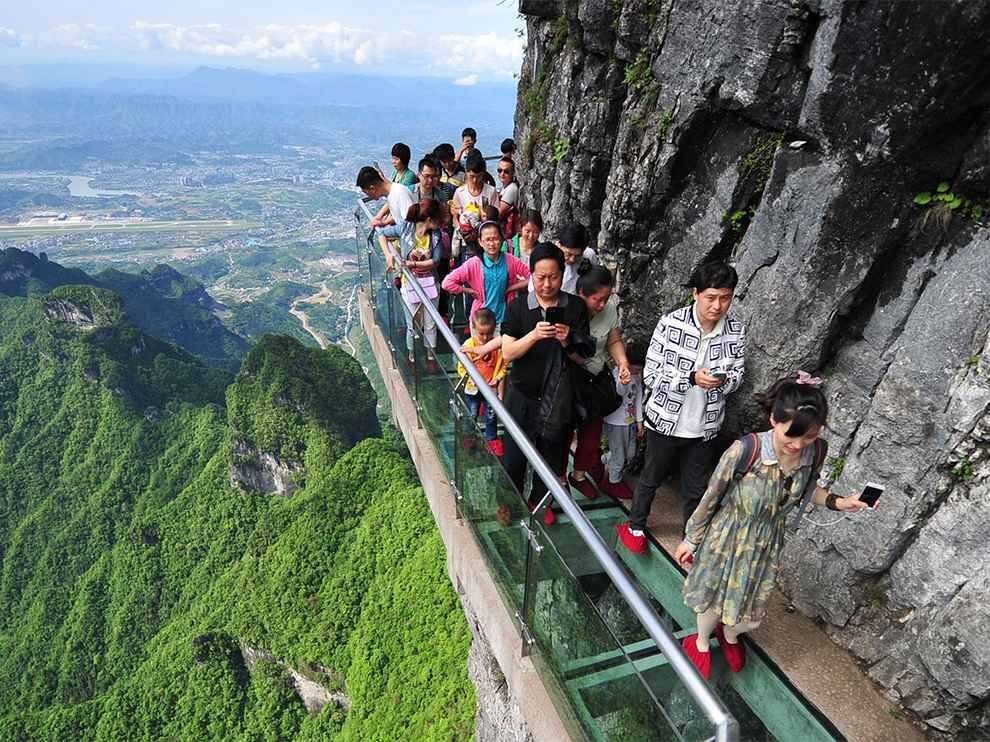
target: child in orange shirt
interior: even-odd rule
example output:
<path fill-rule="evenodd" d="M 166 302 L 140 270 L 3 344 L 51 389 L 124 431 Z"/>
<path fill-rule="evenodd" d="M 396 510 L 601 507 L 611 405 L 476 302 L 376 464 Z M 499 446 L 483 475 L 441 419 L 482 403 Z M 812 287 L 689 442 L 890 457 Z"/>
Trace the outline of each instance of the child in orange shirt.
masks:
<path fill-rule="evenodd" d="M 494 313 L 485 306 L 477 310 L 471 320 L 471 336 L 460 348 L 472 361 L 482 376 L 493 389 L 498 389 L 507 372 L 507 367 L 500 349 L 493 350 L 483 355 L 476 354 L 475 350 L 489 343 L 494 337 L 496 329 L 496 319 Z M 497 419 L 492 406 L 485 404 L 485 431 L 486 447 L 489 452 L 498 457 L 503 456 L 503 446 L 497 435 Z M 477 419 L 484 400 L 473 380 L 467 377 L 464 390 L 466 404 L 473 419 Z M 462 377 L 468 376 L 463 364 L 458 364 L 458 373 Z"/>

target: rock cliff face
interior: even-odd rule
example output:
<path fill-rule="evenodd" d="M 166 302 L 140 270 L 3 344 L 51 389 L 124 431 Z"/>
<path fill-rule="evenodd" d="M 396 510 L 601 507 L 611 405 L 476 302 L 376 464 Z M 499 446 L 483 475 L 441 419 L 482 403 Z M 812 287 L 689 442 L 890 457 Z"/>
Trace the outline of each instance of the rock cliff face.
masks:
<path fill-rule="evenodd" d="M 600 253 L 617 269 L 625 335 L 646 342 L 659 315 L 687 299 L 683 284 L 695 266 L 709 259 L 731 259 L 741 276 L 734 310 L 748 323 L 747 382 L 732 402 L 728 433 L 761 425 L 751 392 L 798 368 L 823 374 L 833 408 L 828 435 L 838 492 L 857 488 L 867 479 L 887 486 L 879 511 L 855 517 L 812 515 L 787 545 L 784 589 L 802 611 L 822 619 L 836 640 L 861 657 L 873 678 L 935 733 L 980 736 L 990 725 L 990 606 L 986 565 L 990 556 L 990 350 L 990 230 L 986 225 L 990 187 L 990 45 L 985 44 L 990 4 L 976 0 L 941 4 L 780 0 L 543 0 L 522 0 L 529 39 L 520 78 L 516 125 L 525 202 L 543 211 L 549 237 L 570 219 L 586 224 Z"/>

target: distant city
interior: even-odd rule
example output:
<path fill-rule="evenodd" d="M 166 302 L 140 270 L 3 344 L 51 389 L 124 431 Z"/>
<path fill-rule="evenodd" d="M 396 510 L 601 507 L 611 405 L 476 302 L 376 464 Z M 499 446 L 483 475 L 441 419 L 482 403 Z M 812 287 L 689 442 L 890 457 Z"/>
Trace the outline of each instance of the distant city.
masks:
<path fill-rule="evenodd" d="M 390 146 L 397 140 L 410 144 L 415 159 L 442 141 L 456 143 L 460 128 L 468 124 L 480 130 L 480 146 L 496 150 L 501 139 L 511 135 L 514 89 L 510 86 L 469 89 L 434 80 L 393 86 L 392 108 L 382 107 L 381 98 L 358 106 L 360 86 L 348 77 L 335 87 L 332 79 L 265 75 L 233 70 L 200 70 L 177 80 L 110 80 L 89 89 L 0 88 L 0 249 L 13 246 L 92 273 L 109 268 L 137 272 L 163 262 L 201 282 L 217 302 L 234 307 L 262 299 L 279 283 L 297 286 L 291 319 L 313 334 L 303 309 L 308 300 L 335 306 L 340 320 L 313 336 L 320 343 L 344 339 L 357 268 L 353 231 L 354 177 L 360 166 L 378 161 L 388 167 Z M 415 89 L 471 104 L 454 106 L 459 111 L 474 110 L 462 120 L 432 115 L 430 107 L 412 108 L 407 104 Z M 310 106 L 286 101 L 282 93 L 293 85 L 320 92 Z"/>

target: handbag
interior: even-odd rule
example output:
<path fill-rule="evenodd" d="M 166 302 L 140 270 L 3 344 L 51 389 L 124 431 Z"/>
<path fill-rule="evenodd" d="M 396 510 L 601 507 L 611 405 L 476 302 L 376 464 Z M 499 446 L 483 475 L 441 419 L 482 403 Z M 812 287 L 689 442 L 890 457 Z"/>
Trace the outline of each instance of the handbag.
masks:
<path fill-rule="evenodd" d="M 575 402 L 575 410 L 578 421 L 582 423 L 602 418 L 613 412 L 621 406 L 623 402 L 621 395 L 617 392 L 614 378 L 609 368 L 605 367 L 596 375 L 592 375 L 583 367 L 574 363 L 570 363 Z"/>

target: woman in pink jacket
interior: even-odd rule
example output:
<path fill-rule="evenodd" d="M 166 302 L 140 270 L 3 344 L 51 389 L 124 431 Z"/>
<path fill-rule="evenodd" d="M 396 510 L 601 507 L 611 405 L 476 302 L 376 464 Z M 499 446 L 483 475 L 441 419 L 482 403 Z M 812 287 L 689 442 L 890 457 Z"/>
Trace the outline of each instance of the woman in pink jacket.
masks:
<path fill-rule="evenodd" d="M 473 257 L 447 275 L 443 280 L 442 288 L 452 294 L 463 293 L 474 297 L 470 313 L 471 319 L 480 307 L 487 307 L 492 310 L 499 325 L 503 320 L 507 304 L 515 296 L 515 292 L 526 288 L 530 277 L 529 267 L 515 256 L 501 252 L 502 236 L 500 225 L 494 221 L 486 221 L 479 226 L 479 243 L 483 251 L 481 255 Z"/>

